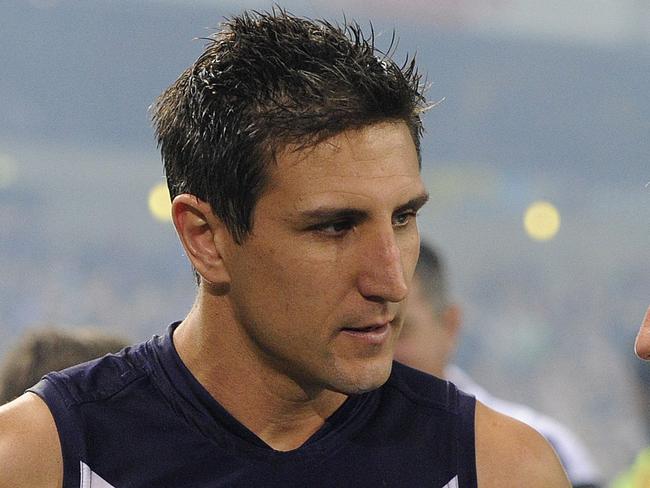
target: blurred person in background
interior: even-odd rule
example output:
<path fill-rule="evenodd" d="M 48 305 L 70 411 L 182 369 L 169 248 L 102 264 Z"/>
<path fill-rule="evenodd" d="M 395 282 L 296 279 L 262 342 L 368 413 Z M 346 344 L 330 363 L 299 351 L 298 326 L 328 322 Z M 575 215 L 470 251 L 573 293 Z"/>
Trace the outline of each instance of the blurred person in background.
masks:
<path fill-rule="evenodd" d="M 645 360 L 650 360 L 650 306 L 646 312 L 646 313 L 639 330 L 635 343 L 635 351 L 638 357 Z"/>
<path fill-rule="evenodd" d="M 89 327 L 72 327 L 68 328 L 49 326 L 28 331 L 24 333 L 6 354 L 0 366 L 0 405 L 10 401 L 20 396 L 29 388 L 35 385 L 42 377 L 48 373 L 61 370 L 105 355 L 109 353 L 115 353 L 128 345 L 127 341 L 118 336 L 112 335 L 99 328 Z"/>
<path fill-rule="evenodd" d="M 159 98 L 152 110 L 171 195 L 173 223 L 198 279 L 195 303 L 184 319 L 169 326 L 164 335 L 83 366 L 47 376 L 26 394 L 0 408 L 0 486 L 61 487 L 213 487 L 217 486 L 318 487 L 432 486 L 437 488 L 525 486 L 529 488 L 564 488 L 569 482 L 550 444 L 533 429 L 489 408 L 442 380 L 393 362 L 394 345 L 402 325 L 404 305 L 420 250 L 416 214 L 429 198 L 420 173 L 421 113 L 428 107 L 414 61 L 399 65 L 390 58 L 394 47 L 382 52 L 356 23 L 335 24 L 295 17 L 277 8 L 268 13 L 248 12 L 228 19 L 197 60 Z"/>
<path fill-rule="evenodd" d="M 592 488 L 601 486 L 602 478 L 585 446 L 571 431 L 557 421 L 526 406 L 495 398 L 475 382 L 452 361 L 460 338 L 462 315 L 461 307 L 450 299 L 447 273 L 441 254 L 432 246 L 422 241 L 419 257 L 411 287 L 403 329 L 396 345 L 396 360 L 443 379 L 449 380 L 462 390 L 475 396 L 478 400 L 494 409 L 529 425 L 542 434 L 554 447 L 574 487 Z"/>

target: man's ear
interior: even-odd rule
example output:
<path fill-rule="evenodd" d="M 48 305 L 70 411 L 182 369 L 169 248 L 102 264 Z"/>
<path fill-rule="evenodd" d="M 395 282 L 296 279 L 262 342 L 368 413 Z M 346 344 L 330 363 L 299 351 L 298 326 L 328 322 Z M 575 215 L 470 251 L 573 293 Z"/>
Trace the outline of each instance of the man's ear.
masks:
<path fill-rule="evenodd" d="M 210 288 L 218 294 L 224 294 L 229 290 L 230 278 L 223 259 L 228 239 L 232 240 L 228 230 L 221 220 L 212 211 L 211 206 L 207 203 L 190 194 L 180 194 L 173 199 L 172 206 L 172 217 L 175 228 L 187 255 L 194 268 Z"/>

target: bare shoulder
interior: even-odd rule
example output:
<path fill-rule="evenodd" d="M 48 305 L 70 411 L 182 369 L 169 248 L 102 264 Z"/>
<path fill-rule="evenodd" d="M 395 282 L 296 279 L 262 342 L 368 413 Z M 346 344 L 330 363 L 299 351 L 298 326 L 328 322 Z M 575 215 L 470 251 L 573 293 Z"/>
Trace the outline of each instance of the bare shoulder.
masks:
<path fill-rule="evenodd" d="M 532 488 L 569 488 L 570 484 L 556 454 L 548 442 L 536 431 L 527 425 L 512 418 L 497 412 L 478 402 L 476 408 L 476 453 L 478 482 L 481 488 L 512 486 L 524 486 Z"/>
<path fill-rule="evenodd" d="M 0 488 L 27 486 L 38 488 L 60 488 L 62 484 L 63 467 L 61 451 L 57 430 L 52 416 L 46 404 L 36 395 L 27 393 L 15 400 L 0 407 L 0 464 L 3 468 L 0 472 Z"/>

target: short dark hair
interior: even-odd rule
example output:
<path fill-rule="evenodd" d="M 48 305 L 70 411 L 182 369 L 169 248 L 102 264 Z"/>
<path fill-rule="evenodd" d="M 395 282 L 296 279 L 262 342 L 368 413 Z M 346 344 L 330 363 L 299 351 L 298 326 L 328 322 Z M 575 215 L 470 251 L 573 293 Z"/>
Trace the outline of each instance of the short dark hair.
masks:
<path fill-rule="evenodd" d="M 416 266 L 415 275 L 426 296 L 437 312 L 442 311 L 449 303 L 448 280 L 446 272 L 446 267 L 440 254 L 433 245 L 421 241 L 420 248 L 419 258 Z"/>
<path fill-rule="evenodd" d="M 422 128 L 420 117 L 426 102 L 414 58 L 407 58 L 401 67 L 390 58 L 394 52 L 393 40 L 385 53 L 376 48 L 374 33 L 365 38 L 358 24 L 346 22 L 341 26 L 322 21 L 295 17 L 277 7 L 270 12 L 248 12 L 226 20 L 220 31 L 210 37 L 203 53 L 157 100 L 152 108 L 152 117 L 165 168 L 168 187 L 172 198 L 181 193 L 189 193 L 208 203 L 229 230 L 236 242 L 241 243 L 251 230 L 254 208 L 267 182 L 267 167 L 288 144 L 303 148 L 310 147 L 347 129 L 360 128 L 383 121 L 403 121 L 408 125 L 419 157 Z"/>
<path fill-rule="evenodd" d="M 38 382 L 42 376 L 52 371 L 57 371 L 104 355 L 112 352 L 116 352 L 125 347 L 129 343 L 121 337 L 112 335 L 96 328 L 76 328 L 46 327 L 27 331 L 7 354 L 0 368 L 0 405 L 20 396 L 25 390 Z"/>

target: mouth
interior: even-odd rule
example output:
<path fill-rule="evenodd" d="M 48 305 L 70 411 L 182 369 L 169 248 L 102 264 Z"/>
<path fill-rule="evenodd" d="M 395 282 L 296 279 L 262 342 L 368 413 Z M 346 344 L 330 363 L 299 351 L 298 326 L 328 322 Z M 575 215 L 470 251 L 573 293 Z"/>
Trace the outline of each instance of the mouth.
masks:
<path fill-rule="evenodd" d="M 384 322 L 386 323 L 376 324 L 360 327 L 345 327 L 341 329 L 341 333 L 351 338 L 373 345 L 377 345 L 383 343 L 389 335 L 391 327 L 391 322 Z"/>

